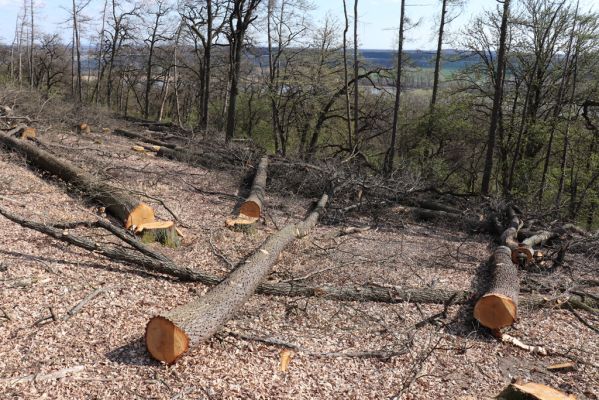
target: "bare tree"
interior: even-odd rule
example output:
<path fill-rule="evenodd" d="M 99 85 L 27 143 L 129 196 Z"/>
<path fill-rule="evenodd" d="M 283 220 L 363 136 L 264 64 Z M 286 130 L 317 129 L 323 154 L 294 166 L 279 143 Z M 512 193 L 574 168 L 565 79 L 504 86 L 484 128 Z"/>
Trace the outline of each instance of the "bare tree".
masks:
<path fill-rule="evenodd" d="M 503 9 L 501 26 L 500 31 L 499 46 L 497 60 L 497 72 L 495 82 L 495 88 L 493 100 L 493 105 L 487 143 L 487 148 L 484 168 L 481 189 L 481 193 L 487 195 L 489 192 L 490 181 L 493 168 L 493 161 L 496 139 L 496 134 L 502 101 L 503 81 L 503 72 L 505 67 L 506 49 L 506 44 L 508 25 L 508 21 L 510 9 L 510 0 L 503 0 Z"/>
<path fill-rule="evenodd" d="M 32 89 L 34 86 L 34 64 L 33 60 L 34 56 L 34 46 L 35 42 L 34 41 L 35 37 L 34 34 L 34 0 L 30 0 L 30 16 L 31 20 L 30 33 L 31 31 L 30 40 L 29 60 L 30 72 L 30 82 Z"/>
<path fill-rule="evenodd" d="M 383 170 L 386 175 L 390 175 L 393 171 L 393 167 L 396 150 L 396 145 L 400 104 L 402 67 L 403 65 L 402 59 L 404 36 L 405 6 L 405 0 L 401 0 L 400 21 L 398 32 L 397 74 L 395 85 L 395 99 L 394 103 L 392 127 L 390 144 L 385 156 Z"/>
<path fill-rule="evenodd" d="M 111 30 L 107 32 L 110 39 L 110 53 L 108 61 L 108 66 L 106 96 L 107 105 L 110 107 L 112 103 L 113 87 L 113 75 L 116 59 L 125 40 L 131 38 L 133 28 L 131 18 L 138 16 L 139 6 L 135 4 L 130 4 L 127 10 L 123 10 L 121 4 L 116 0 L 111 0 L 111 19 L 109 23 Z"/>
<path fill-rule="evenodd" d="M 357 137 L 359 133 L 359 68 L 358 49 L 359 45 L 358 40 L 358 0 L 354 0 L 354 30 L 353 34 L 354 38 L 354 78 L 353 76 L 354 84 L 354 98 L 353 107 L 354 127 L 353 131 L 356 136 L 356 141 L 358 141 Z"/>
<path fill-rule="evenodd" d="M 73 48 L 76 55 L 77 74 L 76 85 L 77 90 L 76 91 L 75 102 L 81 102 L 83 97 L 82 89 L 81 68 L 80 34 L 79 23 L 79 15 L 89 4 L 91 0 L 87 0 L 83 3 L 77 4 L 76 0 L 72 0 L 72 10 L 73 32 Z"/>
<path fill-rule="evenodd" d="M 150 109 L 150 96 L 152 87 L 154 82 L 153 72 L 155 48 L 159 41 L 169 39 L 166 31 L 168 28 L 164 28 L 164 18 L 172 11 L 168 4 L 167 0 L 157 0 L 154 5 L 154 9 L 148 10 L 148 14 L 154 17 L 150 29 L 149 36 L 145 41 L 148 48 L 146 67 L 146 74 L 143 113 L 145 119 L 149 119 Z"/>
<path fill-rule="evenodd" d="M 453 18 L 447 19 L 448 9 L 448 5 L 454 4 L 458 3 L 454 0 L 441 0 L 442 2 L 437 45 L 435 60 L 435 65 L 433 77 L 433 81 L 432 94 L 429 109 L 430 118 L 427 130 L 427 136 L 431 137 L 434 124 L 434 114 L 437 101 L 441 65 L 442 51 L 445 29 L 446 24 L 451 22 Z"/>
<path fill-rule="evenodd" d="M 236 103 L 238 94 L 239 76 L 244 40 L 250 25 L 257 17 L 255 13 L 261 0 L 232 0 L 232 8 L 228 18 L 229 26 L 228 36 L 229 42 L 229 61 L 230 65 L 229 74 L 229 101 L 227 111 L 226 137 L 226 142 L 230 142 L 234 135 L 236 123 Z"/>
<path fill-rule="evenodd" d="M 348 72 L 347 49 L 347 34 L 349 30 L 349 21 L 346 0 L 343 0 L 344 18 L 345 23 L 344 27 L 343 36 L 343 53 L 344 75 L 344 84 L 347 88 L 348 82 Z M 348 147 L 351 148 L 353 147 L 352 140 L 352 126 L 351 119 L 350 100 L 349 91 L 345 91 L 345 106 L 347 127 Z"/>

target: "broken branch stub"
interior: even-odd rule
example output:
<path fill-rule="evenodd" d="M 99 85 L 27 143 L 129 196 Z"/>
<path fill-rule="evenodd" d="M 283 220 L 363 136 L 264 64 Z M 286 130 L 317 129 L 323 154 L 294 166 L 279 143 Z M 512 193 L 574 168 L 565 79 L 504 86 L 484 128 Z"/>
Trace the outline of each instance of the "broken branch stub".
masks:
<path fill-rule="evenodd" d="M 515 265 L 512 261 L 510 248 L 506 246 L 499 246 L 495 251 L 493 258 L 493 274 L 491 284 L 488 292 L 479 299 L 476 304 L 474 310 L 474 317 L 484 326 L 491 329 L 499 329 L 511 325 L 516 321 L 518 301 L 519 283 L 517 269 Z"/>
<path fill-rule="evenodd" d="M 328 194 L 323 194 L 317 206 L 303 222 L 289 225 L 271 236 L 267 240 L 249 259 L 235 270 L 225 279 L 203 296 L 187 304 L 180 306 L 151 318 L 146 327 L 145 339 L 147 348 L 152 357 L 171 365 L 191 347 L 209 338 L 221 328 L 245 303 L 266 277 L 277 260 L 279 255 L 287 245 L 297 238 L 305 236 L 316 224 L 320 214 L 328 200 Z"/>

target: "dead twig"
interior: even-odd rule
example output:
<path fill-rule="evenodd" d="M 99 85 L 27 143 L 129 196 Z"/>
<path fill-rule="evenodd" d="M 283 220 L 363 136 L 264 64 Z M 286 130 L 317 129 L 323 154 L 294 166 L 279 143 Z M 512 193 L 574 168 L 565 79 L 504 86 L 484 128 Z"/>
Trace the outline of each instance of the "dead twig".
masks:
<path fill-rule="evenodd" d="M 61 379 L 66 377 L 70 375 L 82 372 L 86 367 L 82 365 L 66 368 L 51 373 L 45 374 L 41 374 L 41 373 L 11 378 L 6 378 L 0 379 L 0 384 L 6 384 L 10 385 L 14 384 L 30 382 L 39 382 L 44 381 Z"/>
<path fill-rule="evenodd" d="M 408 351 L 407 346 L 398 350 L 385 350 L 357 351 L 344 351 L 322 352 L 311 350 L 303 347 L 297 344 L 270 337 L 263 337 L 248 335 L 232 331 L 225 332 L 230 336 L 240 339 L 250 341 L 254 341 L 274 346 L 287 348 L 303 354 L 316 357 L 331 358 L 341 357 L 358 358 L 375 358 L 385 360 L 389 360 L 390 358 L 406 354 Z"/>
<path fill-rule="evenodd" d="M 213 242 L 213 234 L 211 231 L 208 236 L 208 240 L 212 251 L 215 256 L 223 261 L 224 261 L 227 266 L 229 271 L 233 270 L 235 268 L 235 264 L 228 259 L 216 246 Z"/>
<path fill-rule="evenodd" d="M 570 312 L 584 325 L 593 331 L 597 333 L 599 333 L 599 328 L 595 327 L 591 324 L 578 313 L 571 304 L 567 304 L 567 306 Z"/>
<path fill-rule="evenodd" d="M 96 289 L 90 293 L 76 305 L 70 310 L 65 315 L 62 319 L 63 321 L 67 321 L 75 315 L 87 304 L 96 297 L 102 293 L 109 290 L 115 288 L 111 286 L 103 286 Z"/>

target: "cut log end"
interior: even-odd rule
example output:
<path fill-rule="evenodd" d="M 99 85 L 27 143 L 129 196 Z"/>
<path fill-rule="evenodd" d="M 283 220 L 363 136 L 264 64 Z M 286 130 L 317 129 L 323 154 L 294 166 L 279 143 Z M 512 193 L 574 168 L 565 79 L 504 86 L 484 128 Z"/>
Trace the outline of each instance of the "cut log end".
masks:
<path fill-rule="evenodd" d="M 21 139 L 25 140 L 28 139 L 34 139 L 37 137 L 35 128 L 27 127 L 23 128 L 17 132 L 17 136 Z"/>
<path fill-rule="evenodd" d="M 251 200 L 247 200 L 249 201 L 246 201 L 241 205 L 239 213 L 244 216 L 251 218 L 259 219 L 260 217 L 261 212 L 260 205 L 256 202 Z"/>
<path fill-rule="evenodd" d="M 141 225 L 155 221 L 155 217 L 153 209 L 148 205 L 142 202 L 137 205 L 129 214 L 125 221 L 125 228 L 127 229 L 136 228 Z"/>
<path fill-rule="evenodd" d="M 575 400 L 577 397 L 562 392 L 545 385 L 531 382 L 527 383 L 519 381 L 511 384 L 502 392 L 496 398 L 500 400 Z"/>
<path fill-rule="evenodd" d="M 145 340 L 147 348 L 152 357 L 169 365 L 171 365 L 189 349 L 189 338 L 185 332 L 168 319 L 160 316 L 151 318 L 146 327 Z"/>
<path fill-rule="evenodd" d="M 140 235 L 143 243 L 151 243 L 158 242 L 169 247 L 176 248 L 180 246 L 181 240 L 179 233 L 175 226 L 174 222 L 170 221 L 155 221 L 139 225 L 135 230 L 136 234 Z"/>
<path fill-rule="evenodd" d="M 90 134 L 91 132 L 91 127 L 86 123 L 81 123 L 76 126 L 76 130 L 77 134 Z"/>
<path fill-rule="evenodd" d="M 500 294 L 493 293 L 489 293 L 479 299 L 474 308 L 474 317 L 484 326 L 490 329 L 499 329 L 507 326 L 511 326 L 515 322 L 517 313 L 517 306 L 511 298 Z"/>
<path fill-rule="evenodd" d="M 512 262 L 517 265 L 521 265 L 521 266 L 529 264 L 533 259 L 533 253 L 532 249 L 526 246 L 520 245 L 513 249 L 511 254 Z"/>

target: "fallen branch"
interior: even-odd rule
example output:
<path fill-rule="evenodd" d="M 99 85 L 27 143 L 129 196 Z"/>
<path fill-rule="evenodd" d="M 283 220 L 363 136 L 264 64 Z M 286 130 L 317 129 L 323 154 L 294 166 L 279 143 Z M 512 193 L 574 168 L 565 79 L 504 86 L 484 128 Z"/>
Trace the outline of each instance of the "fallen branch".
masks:
<path fill-rule="evenodd" d="M 499 337 L 502 342 L 511 344 L 519 348 L 527 351 L 533 354 L 539 354 L 545 356 L 548 354 L 547 350 L 542 346 L 538 346 L 528 345 L 516 338 L 502 332 Z"/>
<path fill-rule="evenodd" d="M 102 245 L 90 239 L 67 232 L 50 224 L 44 224 L 24 219 L 0 206 L 0 215 L 22 226 L 45 234 L 55 239 L 84 249 L 106 257 L 112 260 L 129 264 L 146 271 L 168 275 L 186 282 L 197 282 L 212 286 L 219 283 L 224 279 L 218 276 L 178 265 L 169 258 L 138 241 L 126 231 L 102 220 L 83 223 L 87 226 L 99 226 L 108 230 L 132 246 L 136 251 L 123 246 L 113 247 Z M 398 286 L 372 283 L 361 285 L 310 285 L 294 281 L 284 282 L 268 281 L 258 285 L 257 292 L 266 295 L 298 297 L 318 297 L 323 299 L 341 301 L 378 302 L 391 304 L 404 303 L 444 304 L 453 298 L 452 304 L 466 304 L 477 298 L 475 293 L 465 290 L 448 290 L 428 288 L 406 288 Z M 599 309 L 599 301 L 593 297 L 576 294 L 570 294 L 551 299 L 541 295 L 532 295 L 521 298 L 519 303 L 522 307 L 533 308 L 560 308 L 570 304 L 576 308 L 590 307 Z"/>
<path fill-rule="evenodd" d="M 399 350 L 383 350 L 361 351 L 349 351 L 327 352 L 320 352 L 305 348 L 297 344 L 274 338 L 253 336 L 231 331 L 225 332 L 230 336 L 243 340 L 260 342 L 268 345 L 286 348 L 307 355 L 316 357 L 329 358 L 345 357 L 352 358 L 375 358 L 384 360 L 388 360 L 393 357 L 406 354 L 408 351 L 407 346 Z"/>
<path fill-rule="evenodd" d="M 96 289 L 90 293 L 76 305 L 71 309 L 65 315 L 62 319 L 63 321 L 67 321 L 75 315 L 87 304 L 92 300 L 104 292 L 113 288 L 109 286 L 104 286 Z"/>
<path fill-rule="evenodd" d="M 10 385 L 19 383 L 34 382 L 39 382 L 44 381 L 61 379 L 71 375 L 79 373 L 86 369 L 84 365 L 80 365 L 73 367 L 65 368 L 51 373 L 45 374 L 38 373 L 19 377 L 10 378 L 6 378 L 0 379 L 0 384 L 6 384 Z"/>

